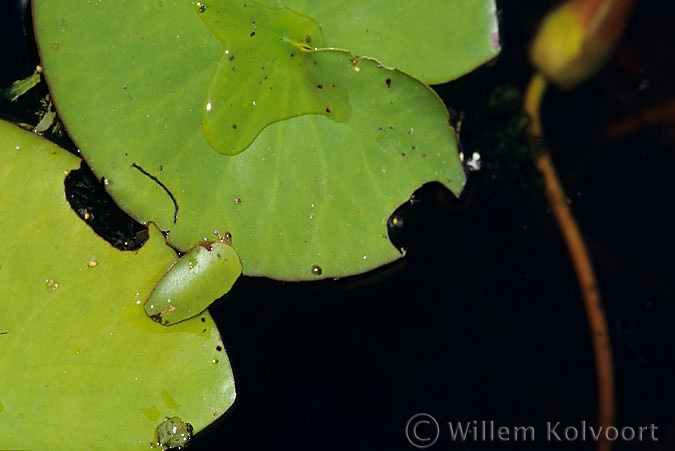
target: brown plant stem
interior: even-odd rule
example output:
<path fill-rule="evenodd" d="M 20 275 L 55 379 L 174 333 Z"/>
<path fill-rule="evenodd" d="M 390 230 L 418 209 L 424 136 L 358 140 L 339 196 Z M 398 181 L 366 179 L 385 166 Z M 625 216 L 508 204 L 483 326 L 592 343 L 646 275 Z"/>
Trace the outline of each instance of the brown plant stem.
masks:
<path fill-rule="evenodd" d="M 612 445 L 604 433 L 609 426 L 613 426 L 615 418 L 614 375 L 611 346 L 606 317 L 595 275 L 582 234 L 571 211 L 568 200 L 557 174 L 548 150 L 544 148 L 535 158 L 535 164 L 543 176 L 547 199 L 567 247 L 577 278 L 585 306 L 595 357 L 598 397 L 598 425 L 603 430 L 598 443 L 598 451 L 611 451 Z M 529 84 L 524 101 L 524 108 L 531 118 L 530 135 L 535 141 L 541 141 L 542 135 L 540 108 L 547 84 L 545 78 L 539 73 L 535 73 Z"/>

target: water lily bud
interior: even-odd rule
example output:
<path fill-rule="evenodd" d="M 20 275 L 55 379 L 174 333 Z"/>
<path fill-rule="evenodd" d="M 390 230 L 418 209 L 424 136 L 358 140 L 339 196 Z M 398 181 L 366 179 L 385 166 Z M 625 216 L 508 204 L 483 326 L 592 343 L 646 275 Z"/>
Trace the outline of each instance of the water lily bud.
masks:
<path fill-rule="evenodd" d="M 586 79 L 602 66 L 624 28 L 634 0 L 569 0 L 550 12 L 544 19 L 534 39 L 530 54 L 531 62 L 547 79 L 563 89 L 571 89 Z"/>

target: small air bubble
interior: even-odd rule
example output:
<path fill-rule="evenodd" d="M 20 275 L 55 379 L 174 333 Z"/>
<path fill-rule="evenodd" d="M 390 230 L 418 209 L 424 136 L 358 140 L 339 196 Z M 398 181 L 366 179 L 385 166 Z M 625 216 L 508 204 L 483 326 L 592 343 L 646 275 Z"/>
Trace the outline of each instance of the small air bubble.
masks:
<path fill-rule="evenodd" d="M 313 265 L 311 268 L 311 273 L 316 276 L 318 276 L 322 275 L 322 268 L 318 265 Z"/>

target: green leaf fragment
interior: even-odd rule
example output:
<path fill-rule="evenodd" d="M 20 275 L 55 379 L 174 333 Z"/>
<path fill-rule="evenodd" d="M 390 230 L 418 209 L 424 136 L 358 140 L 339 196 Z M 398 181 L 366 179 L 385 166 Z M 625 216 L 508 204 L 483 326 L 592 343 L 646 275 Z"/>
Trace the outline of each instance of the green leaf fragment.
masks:
<path fill-rule="evenodd" d="M 325 40 L 318 24 L 311 19 L 287 9 L 264 6 L 252 1 L 213 0 L 205 4 L 195 3 L 195 10 L 223 45 L 224 51 L 210 85 L 203 110 L 203 128 L 207 141 L 217 152 L 227 155 L 235 155 L 246 149 L 266 125 L 286 119 L 306 114 L 323 114 L 338 122 L 347 122 L 352 114 L 347 92 L 332 75 L 328 74 L 320 57 L 314 52 L 315 48 L 325 45 Z"/>
<path fill-rule="evenodd" d="M 197 245 L 173 264 L 158 283 L 144 305 L 145 312 L 152 319 L 163 325 L 172 325 L 194 317 L 202 312 L 214 301 L 226 294 L 241 274 L 242 268 L 238 255 L 228 243 L 219 242 L 204 242 Z"/>
<path fill-rule="evenodd" d="M 16 101 L 16 100 L 35 86 L 40 82 L 40 70 L 36 69 L 31 75 L 23 79 L 19 80 L 13 82 L 11 86 L 5 89 L 0 90 L 5 98 L 12 102 Z"/>

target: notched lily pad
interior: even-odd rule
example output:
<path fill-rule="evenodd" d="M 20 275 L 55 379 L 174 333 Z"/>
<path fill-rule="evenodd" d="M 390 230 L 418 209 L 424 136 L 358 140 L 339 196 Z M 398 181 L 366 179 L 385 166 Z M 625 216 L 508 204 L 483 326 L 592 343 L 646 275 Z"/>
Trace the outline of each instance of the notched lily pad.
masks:
<path fill-rule="evenodd" d="M 0 348 L 0 449 L 63 450 L 148 450 L 162 417 L 181 416 L 198 432 L 220 416 L 233 403 L 235 395 L 232 371 L 217 328 L 208 312 L 170 328 L 155 324 L 145 315 L 142 304 L 165 269 L 177 258 L 157 227 L 149 227 L 150 237 L 141 249 L 121 252 L 99 237 L 73 212 L 64 195 L 64 176 L 79 165 L 81 160 L 34 134 L 0 120 L 0 152 L 4 162 L 0 169 L 0 189 L 4 195 L 0 208 L 0 287 Z"/>
<path fill-rule="evenodd" d="M 325 45 L 325 39 L 318 24 L 311 19 L 286 8 L 274 8 L 250 1 L 212 0 L 205 4 L 196 3 L 194 7 L 199 16 L 223 45 L 224 51 L 210 85 L 203 111 L 203 128 L 207 141 L 217 152 L 228 155 L 235 155 L 248 147 L 265 126 L 286 119 L 306 114 L 323 114 L 339 122 L 347 122 L 351 115 L 348 93 L 331 74 L 314 50 Z"/>
<path fill-rule="evenodd" d="M 228 158 L 214 151 L 203 130 L 205 98 L 218 64 L 237 64 L 243 53 L 222 59 L 231 44 L 221 21 L 232 20 L 225 9 L 216 14 L 218 4 L 229 6 L 228 2 L 206 3 L 203 14 L 193 3 L 170 0 L 121 0 L 114 2 L 71 3 L 34 0 L 34 15 L 41 57 L 53 97 L 70 135 L 99 179 L 105 176 L 111 196 L 140 223 L 155 222 L 168 233 L 171 244 L 184 253 L 218 229 L 230 231 L 245 274 L 287 280 L 309 280 L 338 277 L 364 272 L 402 257 L 387 237 L 387 221 L 392 212 L 424 184 L 436 180 L 458 194 L 466 180 L 457 154 L 455 134 L 448 124 L 448 114 L 442 102 L 429 87 L 411 75 L 381 65 L 379 55 L 371 54 L 373 58 L 357 57 L 360 52 L 327 49 L 304 51 L 307 30 L 316 30 L 316 24 L 302 16 L 293 25 L 294 33 L 277 31 L 293 14 L 284 9 L 263 9 L 250 2 L 240 2 L 265 13 L 255 29 L 247 12 L 236 13 L 239 41 L 264 38 L 278 48 L 267 56 L 290 59 L 290 48 L 316 63 L 318 82 L 302 65 L 278 72 L 298 70 L 312 92 L 344 88 L 351 111 L 346 123 L 332 119 L 321 102 L 322 114 L 306 114 L 270 123 L 272 116 L 236 130 L 254 129 L 255 139 L 246 150 Z M 254 110 L 259 79 L 243 80 L 228 93 Z M 268 97 L 266 109 L 281 111 L 289 99 Z M 409 31 L 397 43 L 415 47 Z M 287 94 L 299 80 L 289 78 L 283 82 Z M 310 45 L 321 45 L 321 34 L 313 33 Z M 211 16 L 215 32 L 203 20 Z M 422 20 L 416 27 L 424 32 L 428 27 Z M 370 3 L 361 2 L 353 8 L 369 8 Z M 437 59 L 452 59 L 454 55 L 437 55 Z M 265 18 L 279 13 L 283 20 Z M 331 108 L 331 115 L 340 115 L 338 108 Z M 68 22 L 65 32 L 60 20 Z"/>

